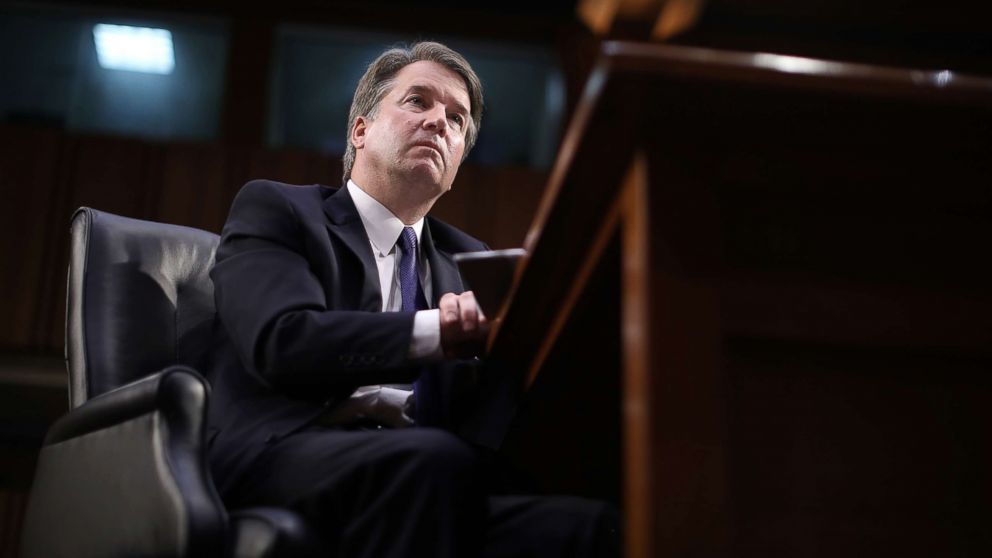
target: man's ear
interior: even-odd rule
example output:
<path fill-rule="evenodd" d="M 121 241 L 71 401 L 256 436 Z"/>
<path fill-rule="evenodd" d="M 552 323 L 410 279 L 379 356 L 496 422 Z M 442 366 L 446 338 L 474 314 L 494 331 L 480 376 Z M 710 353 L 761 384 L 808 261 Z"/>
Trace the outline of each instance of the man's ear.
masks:
<path fill-rule="evenodd" d="M 350 140 L 355 149 L 362 149 L 364 145 L 368 122 L 365 116 L 358 116 L 351 130 Z"/>

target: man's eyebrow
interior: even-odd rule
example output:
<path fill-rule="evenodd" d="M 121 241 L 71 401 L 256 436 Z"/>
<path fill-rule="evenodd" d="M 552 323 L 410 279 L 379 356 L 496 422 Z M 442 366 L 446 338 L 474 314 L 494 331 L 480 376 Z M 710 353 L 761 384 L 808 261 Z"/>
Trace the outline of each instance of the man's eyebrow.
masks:
<path fill-rule="evenodd" d="M 430 85 L 417 84 L 413 84 L 406 90 L 406 94 L 414 93 L 421 94 L 428 94 L 437 95 L 437 88 Z M 469 113 L 468 109 L 458 100 L 452 97 L 450 101 L 453 106 L 455 107 L 456 111 L 464 115 L 470 114 Z"/>

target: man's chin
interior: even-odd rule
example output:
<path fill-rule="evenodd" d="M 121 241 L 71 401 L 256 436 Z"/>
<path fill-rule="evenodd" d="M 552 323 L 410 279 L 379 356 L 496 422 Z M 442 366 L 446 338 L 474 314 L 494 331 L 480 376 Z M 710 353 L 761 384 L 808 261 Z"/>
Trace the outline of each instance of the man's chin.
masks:
<path fill-rule="evenodd" d="M 432 200 L 437 198 L 447 190 L 443 183 L 434 173 L 424 172 L 419 172 L 408 175 L 409 179 L 406 184 L 406 190 L 412 193 L 416 192 L 416 197 L 424 201 Z"/>
<path fill-rule="evenodd" d="M 417 184 L 440 189 L 444 179 L 444 173 L 442 168 L 433 161 L 419 161 L 411 170 L 410 175 L 410 179 Z"/>

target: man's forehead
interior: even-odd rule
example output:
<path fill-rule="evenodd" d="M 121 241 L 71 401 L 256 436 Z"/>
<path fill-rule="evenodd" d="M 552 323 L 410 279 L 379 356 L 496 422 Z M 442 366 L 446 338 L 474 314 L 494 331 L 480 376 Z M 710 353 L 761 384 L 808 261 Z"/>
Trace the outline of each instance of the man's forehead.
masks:
<path fill-rule="evenodd" d="M 404 67 L 396 75 L 394 90 L 403 93 L 413 90 L 427 91 L 437 93 L 447 92 L 454 94 L 459 102 L 464 104 L 466 109 L 470 100 L 465 82 L 459 74 L 443 65 L 430 61 L 418 61 Z"/>

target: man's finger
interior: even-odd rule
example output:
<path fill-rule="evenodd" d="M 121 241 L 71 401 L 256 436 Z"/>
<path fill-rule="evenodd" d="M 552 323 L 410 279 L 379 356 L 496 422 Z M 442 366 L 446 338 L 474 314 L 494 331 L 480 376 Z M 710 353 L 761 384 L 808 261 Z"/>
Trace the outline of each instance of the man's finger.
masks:
<path fill-rule="evenodd" d="M 472 291 L 468 291 L 459 296 L 459 304 L 460 318 L 463 331 L 468 332 L 472 332 L 477 328 L 478 322 L 478 308 Z"/>
<path fill-rule="evenodd" d="M 443 324 L 449 324 L 458 322 L 460 318 L 459 301 L 458 296 L 451 293 L 446 293 L 439 301 L 440 318 Z"/>

